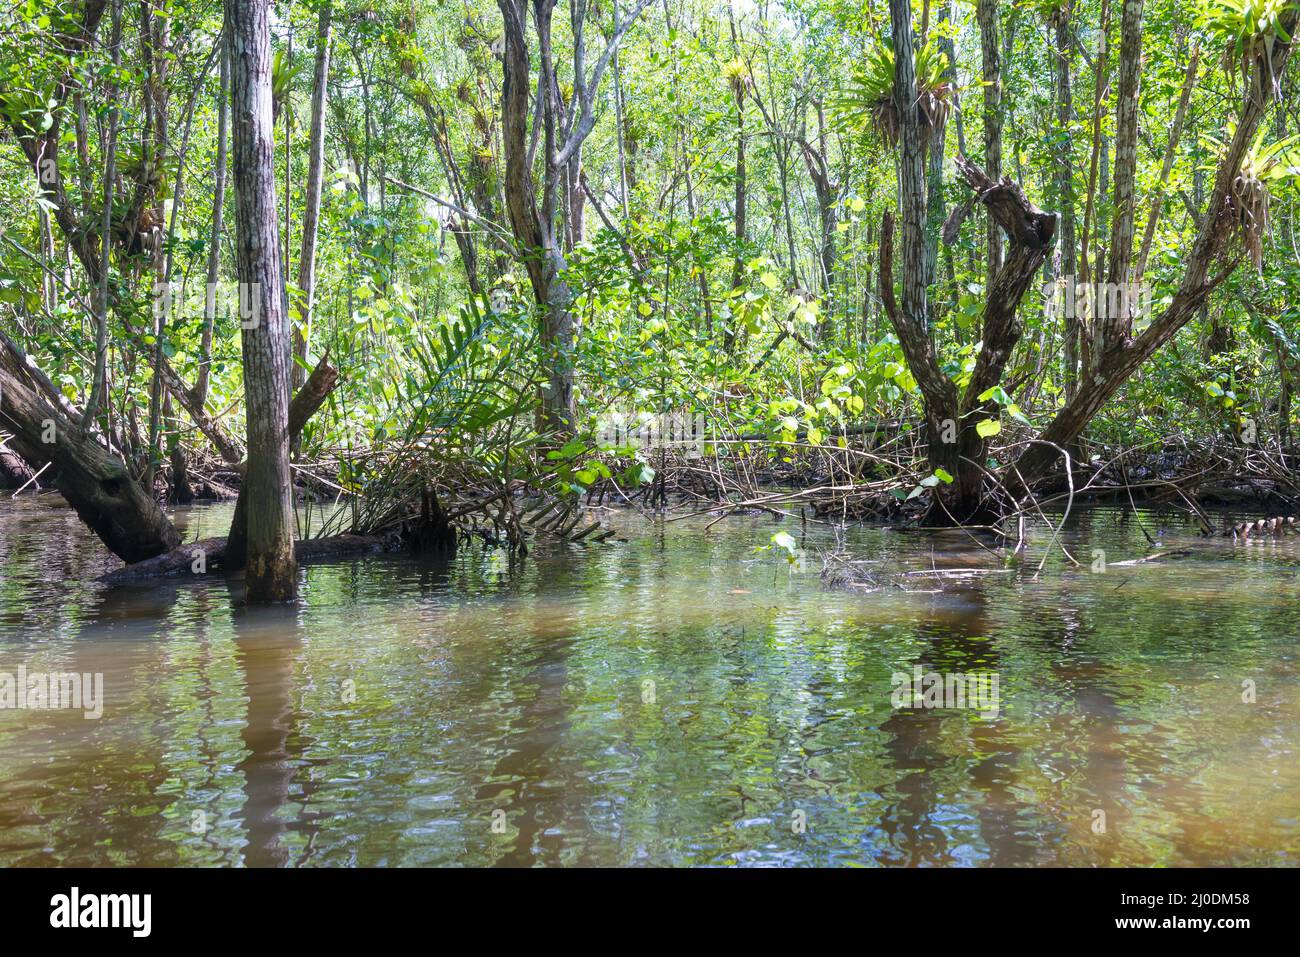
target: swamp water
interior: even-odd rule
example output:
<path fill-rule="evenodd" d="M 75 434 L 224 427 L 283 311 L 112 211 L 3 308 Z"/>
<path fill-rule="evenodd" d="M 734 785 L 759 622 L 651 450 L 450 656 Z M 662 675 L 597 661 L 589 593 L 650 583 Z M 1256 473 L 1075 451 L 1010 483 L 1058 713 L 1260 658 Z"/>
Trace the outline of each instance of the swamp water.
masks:
<path fill-rule="evenodd" d="M 1149 546 L 1132 517 L 1105 510 L 1076 513 L 1062 538 L 1081 566 L 1052 551 L 1039 581 L 1032 578 L 1051 533 L 1036 527 L 1025 563 L 1012 568 L 979 547 L 863 527 L 840 533 L 850 555 L 890 581 L 877 588 L 827 589 L 817 574 L 835 533 L 809 524 L 803 575 L 763 546 L 777 530 L 801 536 L 798 522 L 751 518 L 649 522 L 632 513 L 613 516 L 626 542 L 539 548 L 522 563 L 470 546 L 449 563 L 382 557 L 305 568 L 297 606 L 244 611 L 237 583 L 213 576 L 108 590 L 93 579 L 116 564 L 69 510 L 7 497 L 0 505 L 0 673 L 103 673 L 102 717 L 88 720 L 80 710 L 0 709 L 0 865 L 1289 865 L 1300 859 L 1300 537 L 1246 545 L 1198 540 L 1178 519 L 1140 516 L 1162 546 Z M 996 680 L 997 709 L 896 707 L 898 678 L 919 673 Z M 228 506 L 177 514 L 188 538 L 225 533 Z M 1115 565 L 1173 545 L 1193 553 L 1146 565 Z M 929 573 L 942 568 L 981 569 L 953 579 Z"/>

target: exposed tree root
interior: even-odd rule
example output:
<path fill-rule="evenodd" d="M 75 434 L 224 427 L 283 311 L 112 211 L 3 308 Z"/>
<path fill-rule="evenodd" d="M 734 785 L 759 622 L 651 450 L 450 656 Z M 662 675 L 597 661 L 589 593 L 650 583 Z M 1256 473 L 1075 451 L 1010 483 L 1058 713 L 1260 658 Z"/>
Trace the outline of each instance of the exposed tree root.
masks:
<path fill-rule="evenodd" d="M 100 577 L 100 581 L 113 585 L 145 581 L 164 576 L 182 574 L 199 575 L 223 571 L 225 566 L 227 538 L 213 537 L 177 547 L 161 555 L 132 564 Z M 295 543 L 295 556 L 298 564 L 304 564 L 396 550 L 402 546 L 398 535 L 342 535 L 302 540 Z"/>

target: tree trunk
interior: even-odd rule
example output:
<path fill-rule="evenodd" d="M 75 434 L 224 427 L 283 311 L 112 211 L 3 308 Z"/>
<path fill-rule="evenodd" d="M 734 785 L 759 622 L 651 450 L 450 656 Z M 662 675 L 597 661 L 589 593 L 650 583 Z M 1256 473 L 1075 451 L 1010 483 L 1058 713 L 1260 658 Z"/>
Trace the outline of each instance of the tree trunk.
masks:
<path fill-rule="evenodd" d="M 0 489 L 17 489 L 32 483 L 36 476 L 35 470 L 28 466 L 22 457 L 8 447 L 8 443 L 0 444 Z"/>
<path fill-rule="evenodd" d="M 1143 0 L 1125 0 L 1122 13 L 1113 185 L 1115 197 L 1111 232 L 1107 280 L 1112 290 L 1126 289 L 1129 282 L 1135 232 L 1137 144 L 1142 36 Z M 1117 314 L 1096 317 L 1102 326 L 1101 344 L 1103 352 L 1108 351 L 1131 334 L 1132 320 L 1131 297 L 1122 294 L 1118 298 Z"/>
<path fill-rule="evenodd" d="M 529 142 L 531 63 L 526 38 L 528 14 L 526 0 L 498 0 L 504 26 L 501 141 L 505 159 L 504 188 L 507 210 L 519 257 L 523 259 L 541 318 L 541 344 L 547 379 L 539 405 L 539 426 L 560 435 L 572 433 L 575 419 L 573 354 L 577 329 L 572 309 L 573 294 L 563 276 L 566 265 L 557 221 L 560 190 L 566 187 L 571 163 L 580 163 L 582 144 L 595 125 L 594 98 L 605 69 L 625 32 L 651 0 L 641 0 L 619 25 L 589 73 L 584 42 L 574 43 L 573 105 L 565 107 L 555 72 L 551 41 L 554 0 L 533 0 L 534 23 L 539 41 L 539 114 L 544 166 L 543 190 L 540 206 L 533 180 L 534 157 Z M 587 8 L 585 4 L 571 7 L 573 35 L 581 39 Z"/>
<path fill-rule="evenodd" d="M 1256 56 L 1249 64 L 1251 78 L 1233 139 L 1218 165 L 1214 187 L 1177 292 L 1162 313 L 1137 337 L 1122 336 L 1099 360 L 1073 400 L 1069 401 L 1038 438 L 1023 451 L 1004 477 L 1011 490 L 1022 494 L 1053 465 L 1065 448 L 1078 437 L 1101 408 L 1134 372 L 1198 313 L 1212 292 L 1234 272 L 1241 258 L 1231 259 L 1217 275 L 1210 276 L 1210 269 L 1237 234 L 1240 224 L 1232 205 L 1233 185 L 1280 82 L 1292 49 L 1291 42 L 1276 41 L 1267 55 Z M 1300 11 L 1290 7 L 1279 20 L 1285 36 L 1294 36 Z"/>
<path fill-rule="evenodd" d="M 172 445 L 170 452 L 172 500 L 178 504 L 186 505 L 192 502 L 195 497 L 189 482 L 187 463 L 181 443 L 177 439 Z"/>
<path fill-rule="evenodd" d="M 326 400 L 335 387 L 339 379 L 339 372 L 329 361 L 329 351 L 327 350 L 302 386 L 297 392 L 289 406 L 288 419 L 288 428 L 291 445 L 297 446 L 305 424 Z"/>
<path fill-rule="evenodd" d="M 100 234 L 100 273 L 96 287 L 95 303 L 96 337 L 95 366 L 91 389 L 80 424 L 85 429 L 91 429 L 101 405 L 105 400 L 107 373 L 109 292 L 109 276 L 111 257 L 112 214 L 116 176 L 116 158 L 119 112 L 117 105 L 117 71 L 120 65 L 122 27 L 121 22 L 121 0 L 113 0 L 112 29 L 110 40 L 112 71 L 108 89 L 110 105 L 108 112 L 108 133 L 106 149 L 102 216 Z M 89 190 L 85 200 L 89 206 Z"/>
<path fill-rule="evenodd" d="M 934 284 L 936 278 L 940 232 L 945 218 L 945 206 L 943 192 L 943 170 L 946 151 L 947 123 L 947 111 L 941 111 L 931 131 L 928 144 L 928 200 L 925 253 L 925 283 L 928 287 Z M 948 34 L 949 11 L 947 5 L 940 5 L 938 22 L 940 39 L 937 45 L 947 58 L 943 77 L 952 85 L 951 97 L 956 97 L 957 78 L 955 60 L 955 53 L 951 52 L 952 42 Z"/>
<path fill-rule="evenodd" d="M 325 117 L 330 57 L 332 4 L 327 0 L 321 8 L 318 22 L 309 144 L 309 167 L 303 218 L 303 230 L 298 279 L 300 320 L 294 330 L 294 360 L 291 378 L 294 390 L 300 389 L 307 378 L 306 362 L 314 312 L 316 272 L 316 252 L 323 181 L 325 126 Z"/>
<path fill-rule="evenodd" d="M 1073 12 L 1071 2 L 1059 6 L 1054 14 L 1056 71 L 1055 98 L 1058 138 L 1053 158 L 1055 187 L 1061 218 L 1060 236 L 1057 247 L 1060 255 L 1060 267 L 1056 275 L 1072 283 L 1077 281 L 1078 275 L 1074 209 L 1075 203 L 1073 142 L 1070 130 L 1074 120 L 1072 103 L 1071 72 L 1073 64 L 1073 36 L 1070 23 Z M 1077 387 L 1082 329 L 1078 317 L 1072 314 L 1064 317 L 1064 386 L 1067 400 L 1075 394 Z"/>
<path fill-rule="evenodd" d="M 737 85 L 735 98 L 737 107 L 734 211 L 734 234 L 735 248 L 731 289 L 736 290 L 742 285 L 744 276 L 744 250 L 747 234 L 747 181 L 746 148 L 744 124 L 744 85 Z M 724 348 L 729 354 L 734 349 L 738 331 L 733 317 L 726 330 L 724 337 Z"/>
<path fill-rule="evenodd" d="M 121 461 L 107 453 L 94 439 L 38 395 L 36 391 L 6 368 L 0 365 L 0 413 L 14 434 L 8 445 L 31 466 L 53 463 L 46 474 L 81 518 L 116 556 L 130 564 L 162 553 L 178 545 L 181 538 L 152 497 L 146 494 Z"/>
<path fill-rule="evenodd" d="M 223 49 L 221 53 L 217 138 L 217 152 L 214 176 L 213 215 L 207 259 L 204 320 L 201 339 L 199 371 L 194 390 L 195 403 L 202 409 L 206 404 L 210 383 L 214 328 L 217 308 L 216 291 L 220 276 L 220 243 L 222 237 L 227 174 L 230 68 L 228 39 L 222 37 Z"/>
<path fill-rule="evenodd" d="M 995 184 L 1001 178 L 1003 117 L 1002 112 L 1002 86 L 1001 45 L 999 37 L 999 17 L 997 0 L 977 0 L 976 13 L 980 33 L 984 100 L 985 172 Z M 991 288 L 993 278 L 1002 264 L 1002 244 L 997 224 L 989 217 L 987 224 L 988 261 L 987 266 L 987 286 Z"/>
<path fill-rule="evenodd" d="M 204 572 L 237 570 L 238 566 L 232 565 L 228 538 L 214 537 L 178 546 L 149 560 L 125 567 L 101 577 L 100 582 L 111 585 L 132 584 L 163 576 L 195 574 L 196 563 L 201 561 Z M 394 550 L 398 543 L 393 535 L 368 535 L 343 534 L 297 541 L 294 548 L 296 560 L 301 564 Z"/>
<path fill-rule="evenodd" d="M 288 410 L 291 330 L 284 307 L 275 188 L 268 0 L 225 0 L 225 21 L 231 57 L 234 177 L 236 188 L 237 258 L 238 276 L 258 314 L 241 323 L 248 444 L 248 460 L 241 499 L 246 501 L 246 567 L 247 599 L 251 604 L 291 600 L 296 596 L 297 580 L 293 543 L 294 520 L 289 462 Z"/>
<path fill-rule="evenodd" d="M 901 308 L 893 293 L 893 216 L 886 212 L 882 223 L 880 253 L 881 298 L 923 399 L 927 429 L 927 457 L 942 481 L 935 487 L 930 521 L 946 525 L 980 519 L 991 511 L 986 480 L 986 440 L 977 430 L 979 421 L 998 416 L 998 404 L 982 396 L 998 384 L 1023 330 L 1018 304 L 1038 272 L 1055 238 L 1057 217 L 1033 206 L 1019 187 L 1004 178 L 1000 183 L 961 156 L 957 168 L 988 213 L 989 222 L 1006 233 L 1011 250 L 987 289 L 982 324 L 982 346 L 964 393 L 942 370 L 926 321 L 928 313 L 923 269 L 927 194 L 920 111 L 917 101 L 913 57 L 906 52 L 914 49 L 909 0 L 890 0 L 891 21 L 896 50 L 894 96 L 900 123 L 900 197 L 903 221 L 902 248 L 904 267 Z"/>
<path fill-rule="evenodd" d="M 141 3 L 142 52 L 145 62 L 144 94 L 147 99 L 148 110 L 154 117 L 151 141 L 146 152 L 148 166 L 143 180 L 144 188 L 137 187 L 137 195 L 156 201 L 160 195 L 164 168 L 170 144 L 168 65 L 170 53 L 170 18 L 157 16 L 149 3 Z M 149 406 L 149 426 L 147 459 L 142 480 L 147 493 L 153 494 L 155 472 L 162 460 L 161 447 L 163 385 L 159 367 L 163 359 L 170 297 L 164 293 L 168 279 L 160 207 L 158 228 L 153 232 L 152 262 L 154 279 L 152 320 L 154 341 Z"/>

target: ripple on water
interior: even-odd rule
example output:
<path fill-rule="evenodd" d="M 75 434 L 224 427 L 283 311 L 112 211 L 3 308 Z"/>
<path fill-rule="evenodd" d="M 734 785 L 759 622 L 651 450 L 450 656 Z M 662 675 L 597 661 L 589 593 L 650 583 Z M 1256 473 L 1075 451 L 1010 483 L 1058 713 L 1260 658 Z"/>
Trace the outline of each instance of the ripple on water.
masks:
<path fill-rule="evenodd" d="M 675 522 L 656 529 L 620 515 L 627 541 L 592 548 L 540 547 L 522 564 L 472 548 L 448 562 L 385 557 L 303 569 L 304 599 L 289 609 L 243 610 L 225 580 L 183 580 L 109 591 L 93 580 L 115 565 L 69 511 L 25 499 L 0 509 L 0 668 L 103 673 L 105 714 L 93 722 L 72 711 L 0 710 L 0 864 L 470 864 L 941 865 L 1292 864 L 1300 850 L 1299 544 L 1291 540 L 1245 548 L 1190 539 L 1190 530 L 1146 516 L 1162 542 L 1186 542 L 1192 555 L 1149 565 L 1115 566 L 1153 551 L 1134 524 L 1107 510 L 1078 512 L 1064 539 L 1082 568 L 1050 554 L 1042 576 L 1032 575 L 1051 534 L 1036 530 L 1024 568 L 938 585 L 934 575 L 900 576 L 908 588 L 829 590 L 758 551 L 775 529 L 769 519 Z M 1006 566 L 988 551 L 863 528 L 842 534 L 853 555 L 890 571 Z M 913 670 L 998 676 L 998 713 L 893 706 L 894 676 Z M 228 507 L 186 513 L 187 535 L 221 534 Z M 828 531 L 811 525 L 805 545 L 813 555 L 834 545 Z M 1096 549 L 1111 563 L 1103 574 L 1090 571 Z"/>

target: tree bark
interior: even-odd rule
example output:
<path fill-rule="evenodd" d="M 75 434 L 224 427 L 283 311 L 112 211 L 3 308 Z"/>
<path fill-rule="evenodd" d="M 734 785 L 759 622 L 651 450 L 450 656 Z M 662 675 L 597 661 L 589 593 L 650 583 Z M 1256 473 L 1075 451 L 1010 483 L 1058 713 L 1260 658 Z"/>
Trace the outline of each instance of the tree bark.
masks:
<path fill-rule="evenodd" d="M 566 264 L 558 219 L 560 190 L 566 188 L 570 163 L 580 163 L 581 146 L 595 125 L 594 98 L 610 59 L 624 34 L 652 0 L 641 0 L 615 30 L 594 66 L 588 72 L 584 36 L 585 4 L 573 10 L 573 114 L 567 114 L 556 78 L 551 39 L 554 0 L 533 0 L 533 15 L 539 43 L 539 114 L 544 164 L 540 205 L 533 179 L 533 153 L 529 146 L 529 102 L 531 86 L 531 66 L 527 40 L 527 0 L 497 0 L 503 17 L 502 145 L 505 156 L 504 189 L 508 216 L 519 255 L 523 257 L 540 317 L 540 339 L 546 365 L 546 378 L 539 404 L 539 427 L 560 436 L 573 432 L 575 416 L 573 352 L 578 328 L 572 309 L 573 294 L 564 276 Z"/>
<path fill-rule="evenodd" d="M 1065 2 L 1054 11 L 1055 51 L 1055 100 L 1058 138 L 1053 156 L 1055 188 L 1060 211 L 1060 236 L 1057 247 L 1060 257 L 1057 275 L 1072 283 L 1078 280 L 1075 223 L 1075 201 L 1072 126 L 1074 119 L 1071 83 L 1074 43 L 1071 21 L 1073 13 L 1072 2 Z M 1076 315 L 1064 317 L 1064 386 L 1067 400 L 1075 394 L 1077 387 L 1082 327 Z"/>
<path fill-rule="evenodd" d="M 339 381 L 339 372 L 329 361 L 329 354 L 327 350 L 302 386 L 298 390 L 289 406 L 288 419 L 288 431 L 291 445 L 297 446 L 305 424 L 326 400 Z"/>
<path fill-rule="evenodd" d="M 999 416 L 998 402 L 984 394 L 1000 383 L 1012 353 L 1024 332 L 1018 306 L 1040 269 L 1055 238 L 1057 215 L 1039 210 L 1009 178 L 996 183 L 965 157 L 958 157 L 958 168 L 990 217 L 1007 235 L 1009 252 L 988 291 L 982 317 L 982 345 L 968 384 L 961 393 L 939 366 L 934 346 L 923 323 L 896 303 L 892 290 L 892 216 L 886 213 L 882 223 L 880 278 L 882 299 L 923 398 L 927 425 L 927 456 L 933 469 L 946 471 L 952 482 L 936 485 L 930 523 L 955 524 L 991 516 L 986 468 L 987 440 L 978 433 L 978 422 Z M 909 241 L 919 246 L 924 238 L 914 231 L 912 240 L 904 233 L 904 250 Z M 909 279 L 904 277 L 905 293 Z"/>
<path fill-rule="evenodd" d="M 100 581 L 110 585 L 132 584 L 167 575 L 204 574 L 216 571 L 238 570 L 230 562 L 228 538 L 215 537 L 177 546 L 151 559 L 128 566 L 103 576 Z M 397 543 L 393 535 L 340 535 L 296 541 L 294 548 L 296 559 L 300 564 L 330 560 L 351 555 L 360 555 L 395 550 Z M 204 571 L 195 571 L 200 566 Z"/>
<path fill-rule="evenodd" d="M 228 39 L 223 34 L 220 70 L 220 86 L 218 110 L 217 149 L 214 177 L 213 214 L 207 260 L 204 321 L 201 338 L 199 371 L 194 390 L 195 404 L 202 409 L 206 404 L 210 383 L 214 328 L 217 308 L 216 291 L 220 276 L 220 243 L 222 235 L 227 174 L 230 71 Z"/>
<path fill-rule="evenodd" d="M 743 282 L 744 274 L 744 249 L 747 237 L 747 172 L 744 115 L 745 94 L 743 85 L 737 87 L 735 94 L 737 113 L 735 139 L 736 146 L 734 196 L 734 217 L 733 221 L 735 250 L 731 286 L 732 290 L 739 289 Z M 724 336 L 724 346 L 728 354 L 734 349 L 738 331 L 732 320 Z"/>
<path fill-rule="evenodd" d="M 984 103 L 983 114 L 984 124 L 985 172 L 992 181 L 997 182 L 1001 177 L 1002 155 L 1002 132 L 1004 120 L 1002 113 L 1002 86 L 1001 43 L 999 37 L 999 17 L 997 0 L 977 0 L 976 13 L 980 33 Z M 991 287 L 993 279 L 1002 263 L 1002 244 L 997 224 L 990 218 L 987 223 L 988 260 L 987 265 L 987 285 Z"/>
<path fill-rule="evenodd" d="M 112 29 L 110 37 L 112 72 L 108 88 L 109 106 L 107 123 L 108 127 L 104 177 L 100 251 L 100 273 L 96 288 L 95 304 L 96 336 L 95 366 L 91 389 L 80 424 L 85 429 L 91 429 L 105 395 L 107 375 L 109 290 L 108 282 L 111 259 L 112 210 L 116 175 L 116 157 L 119 113 L 117 105 L 117 71 L 120 65 L 122 28 L 121 21 L 121 0 L 113 0 Z M 86 201 L 89 207 L 88 189 Z"/>
<path fill-rule="evenodd" d="M 146 494 L 129 472 L 124 463 L 104 450 L 99 443 L 38 395 L 36 391 L 5 367 L 0 365 L 0 412 L 14 435 L 9 444 L 30 466 L 52 462 L 52 468 L 45 473 L 80 517 L 115 555 L 130 564 L 161 554 L 179 544 L 181 538 L 152 497 Z"/>
<path fill-rule="evenodd" d="M 251 604 L 291 600 L 296 596 L 297 578 L 293 544 L 294 521 L 289 462 L 288 410 L 291 331 L 284 305 L 275 186 L 268 0 L 225 0 L 225 25 L 230 40 L 234 175 L 236 188 L 237 258 L 238 276 L 258 314 L 241 323 L 248 441 L 248 460 L 242 497 L 246 502 L 246 567 L 247 599 Z"/>
<path fill-rule="evenodd" d="M 1121 23 L 1121 39 L 1114 161 L 1113 187 L 1115 194 L 1107 277 L 1111 289 L 1127 289 L 1132 261 L 1135 229 L 1137 144 L 1142 36 L 1143 0 L 1124 0 Z M 1129 308 L 1131 296 L 1118 296 L 1119 314 L 1097 317 L 1101 330 L 1100 343 L 1102 352 L 1108 351 L 1130 334 L 1133 316 Z"/>

